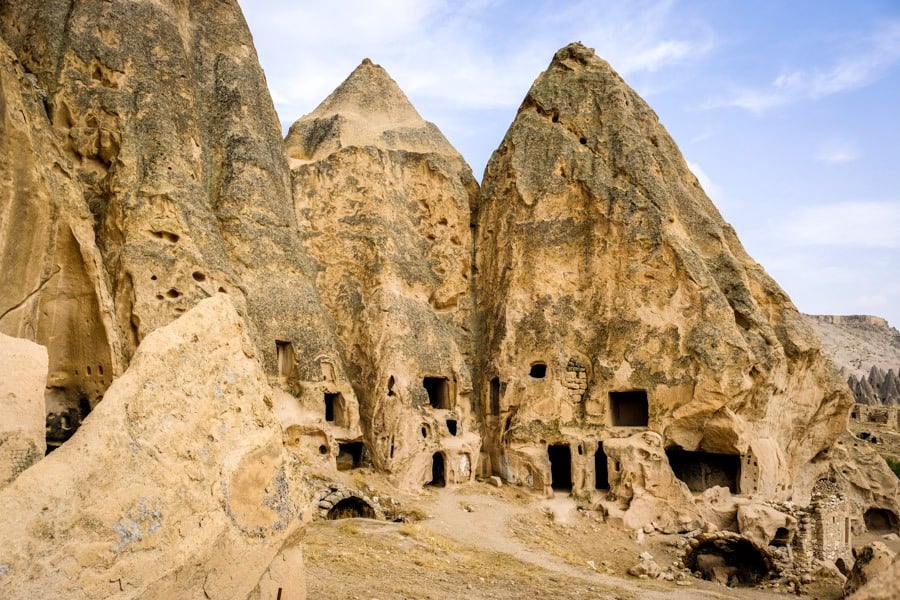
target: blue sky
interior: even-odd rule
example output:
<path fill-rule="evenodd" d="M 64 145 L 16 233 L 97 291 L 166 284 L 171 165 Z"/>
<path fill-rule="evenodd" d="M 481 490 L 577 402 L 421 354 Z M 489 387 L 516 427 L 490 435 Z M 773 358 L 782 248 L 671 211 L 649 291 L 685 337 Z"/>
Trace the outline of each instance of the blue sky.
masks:
<path fill-rule="evenodd" d="M 876 314 L 900 327 L 900 3 L 895 0 L 843 2 L 813 1 L 649 0 L 645 1 L 383 0 L 333 0 L 329 1 L 241 0 L 283 127 L 315 108 L 366 56 L 385 67 L 425 118 L 436 123 L 468 161 L 478 180 L 491 153 L 499 144 L 529 86 L 561 46 L 576 40 L 596 49 L 655 109 L 704 187 L 751 254 L 784 287 L 801 311 L 818 314 Z"/>

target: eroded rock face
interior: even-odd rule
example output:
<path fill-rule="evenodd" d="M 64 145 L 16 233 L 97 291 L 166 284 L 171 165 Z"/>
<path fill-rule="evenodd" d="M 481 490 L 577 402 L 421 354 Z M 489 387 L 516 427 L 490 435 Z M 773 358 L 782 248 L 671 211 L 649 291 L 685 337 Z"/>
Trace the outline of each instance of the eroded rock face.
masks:
<path fill-rule="evenodd" d="M 424 121 L 385 70 L 367 59 L 314 111 L 293 124 L 285 142 L 292 170 L 294 201 L 298 220 L 304 227 L 304 240 L 322 267 L 315 283 L 335 322 L 353 384 L 361 403 L 362 425 L 374 465 L 393 474 L 404 485 L 465 481 L 473 477 L 481 442 L 470 404 L 471 384 L 472 303 L 469 285 L 471 262 L 470 205 L 478 189 L 469 167 L 433 124 Z"/>
<path fill-rule="evenodd" d="M 734 232 L 710 202 L 651 108 L 603 61 L 578 43 L 560 50 L 529 91 L 504 140 L 487 165 L 476 221 L 476 300 L 484 336 L 476 382 L 490 432 L 487 437 L 493 469 L 516 481 L 526 467 L 508 461 L 509 447 L 532 446 L 536 457 L 527 468 L 542 472 L 544 485 L 551 483 L 544 456 L 548 445 L 569 445 L 573 457 L 578 446 L 598 436 L 602 442 L 646 429 L 661 434 L 666 451 L 678 451 L 678 468 L 700 488 L 718 485 L 752 496 L 766 485 L 765 496 L 776 500 L 791 497 L 794 477 L 843 432 L 852 399 L 821 351 L 814 335 L 783 291 L 743 249 Z M 596 466 L 589 462 L 582 491 L 592 488 Z M 755 441 L 776 454 L 761 461 L 754 453 Z"/>
<path fill-rule="evenodd" d="M 45 452 L 45 423 L 44 392 L 48 362 L 46 348 L 25 340 L 13 338 L 0 334 L 0 432 L 0 488 L 4 487 L 26 469 L 41 459 Z"/>
<path fill-rule="evenodd" d="M 71 440 L 22 475 L 0 493 L 0 591 L 4 597 L 86 598 L 117 597 L 167 598 L 245 598 L 268 569 L 270 578 L 285 570 L 268 568 L 273 559 L 298 544 L 307 492 L 301 482 L 296 456 L 284 448 L 280 426 L 270 406 L 272 393 L 245 325 L 225 294 L 205 300 L 170 325 L 146 336 L 126 373 L 114 382 L 103 400 Z"/>
<path fill-rule="evenodd" d="M 224 290 L 248 318 L 267 373 L 280 375 L 296 397 L 311 396 L 320 404 L 325 370 L 344 380 L 334 328 L 308 276 L 316 269 L 301 241 L 291 203 L 289 174 L 282 150 L 280 129 L 248 31 L 236 2 L 31 1 L 0 6 L 0 34 L 22 65 L 5 55 L 3 114 L 7 131 L 0 145 L 6 159 L 0 163 L 3 243 L 2 331 L 40 341 L 50 349 L 51 383 L 70 406 L 85 397 L 92 407 L 146 334 L 172 321 L 202 299 Z"/>

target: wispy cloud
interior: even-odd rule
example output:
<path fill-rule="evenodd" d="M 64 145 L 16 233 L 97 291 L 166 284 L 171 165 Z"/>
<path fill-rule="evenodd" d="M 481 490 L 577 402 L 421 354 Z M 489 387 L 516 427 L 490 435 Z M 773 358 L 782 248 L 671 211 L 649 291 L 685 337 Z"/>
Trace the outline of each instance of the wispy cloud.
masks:
<path fill-rule="evenodd" d="M 883 202 L 861 201 L 840 203 L 811 207 L 806 207 L 785 216 L 775 228 L 774 232 L 781 243 L 794 246 L 805 246 L 896 249 L 900 247 L 900 202 Z"/>
<path fill-rule="evenodd" d="M 852 142 L 844 140 L 828 140 L 819 145 L 815 154 L 815 158 L 820 161 L 833 164 L 837 164 L 853 162 L 858 160 L 862 157 L 862 153 L 856 144 Z"/>
<path fill-rule="evenodd" d="M 856 41 L 854 50 L 848 51 L 828 67 L 784 70 L 768 85 L 760 89 L 747 88 L 738 90 L 728 97 L 707 103 L 706 108 L 735 107 L 759 113 L 778 107 L 806 100 L 814 100 L 867 86 L 881 78 L 886 72 L 900 62 L 900 21 L 892 21 L 883 24 L 874 32 Z"/>
<path fill-rule="evenodd" d="M 409 95 L 447 107 L 471 109 L 515 108 L 538 73 L 545 68 L 553 52 L 566 43 L 578 40 L 594 48 L 622 74 L 656 71 L 665 67 L 695 61 L 709 53 L 716 43 L 712 32 L 699 25 L 679 23 L 679 10 L 673 0 L 646 0 L 629 3 L 589 0 L 565 3 L 533 3 L 526 10 L 514 0 L 333 0 L 328 3 L 248 0 L 241 3 L 250 22 L 261 59 L 266 68 L 276 105 L 283 117 L 296 118 L 312 109 L 366 56 L 383 65 Z M 506 21 L 503 28 L 490 25 L 498 20 Z"/>
<path fill-rule="evenodd" d="M 712 180 L 702 167 L 698 163 L 687 160 L 687 165 L 697 178 L 701 186 L 711 200 L 720 208 L 723 201 L 723 188 Z"/>

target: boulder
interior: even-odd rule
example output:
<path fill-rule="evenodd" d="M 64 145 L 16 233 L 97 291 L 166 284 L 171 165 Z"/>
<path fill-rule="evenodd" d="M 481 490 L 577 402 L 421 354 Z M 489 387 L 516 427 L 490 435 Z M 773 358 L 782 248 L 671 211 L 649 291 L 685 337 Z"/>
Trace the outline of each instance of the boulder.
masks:
<path fill-rule="evenodd" d="M 111 385 L 102 401 L 70 440 L 0 491 L 0 596 L 56 598 L 246 598 L 266 573 L 268 590 L 274 577 L 286 581 L 278 587 L 297 587 L 298 572 L 272 565 L 276 556 L 295 557 L 308 497 L 296 457 L 284 448 L 280 426 L 270 406 L 271 393 L 246 326 L 224 293 L 205 300 L 171 324 L 148 335 L 140 345 L 128 370 Z"/>
<path fill-rule="evenodd" d="M 740 505 L 737 509 L 737 515 L 738 529 L 741 534 L 752 541 L 758 546 L 765 547 L 771 544 L 777 538 L 781 545 L 789 546 L 796 532 L 798 523 L 796 518 L 766 505 L 753 503 Z"/>
<path fill-rule="evenodd" d="M 871 578 L 848 597 L 852 600 L 896 600 L 900 595 L 900 560 L 895 559 L 891 565 L 881 572 L 873 572 Z"/>
<path fill-rule="evenodd" d="M 875 541 L 855 551 L 855 563 L 844 585 L 844 595 L 856 598 L 853 594 L 880 576 L 890 571 L 895 555 L 883 542 Z"/>
<path fill-rule="evenodd" d="M 23 471 L 43 458 L 46 449 L 44 396 L 48 361 L 46 348 L 26 340 L 14 338 L 0 334 L 0 363 L 3 367 L 0 373 L 0 489 L 11 482 Z"/>

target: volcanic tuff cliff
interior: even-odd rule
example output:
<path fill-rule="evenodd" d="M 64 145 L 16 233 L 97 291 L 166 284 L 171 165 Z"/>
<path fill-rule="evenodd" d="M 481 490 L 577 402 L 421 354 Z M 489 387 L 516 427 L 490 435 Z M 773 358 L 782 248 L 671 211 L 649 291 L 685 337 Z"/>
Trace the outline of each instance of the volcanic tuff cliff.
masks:
<path fill-rule="evenodd" d="M 467 164 L 434 125 L 423 120 L 385 70 L 367 59 L 316 109 L 293 124 L 285 141 L 292 172 L 295 208 L 305 243 L 322 266 L 316 281 L 319 292 L 334 319 L 347 362 L 349 376 L 360 402 L 368 450 L 375 466 L 394 474 L 398 481 L 417 486 L 433 480 L 433 455 L 440 451 L 451 481 L 469 480 L 480 449 L 480 438 L 471 407 L 472 304 L 469 289 L 472 243 L 468 213 L 479 188 Z"/>
<path fill-rule="evenodd" d="M 529 91 L 502 144 L 487 165 L 476 220 L 476 298 L 483 341 L 479 349 L 478 383 L 493 419 L 488 427 L 492 468 L 519 482 L 539 474 L 546 481 L 554 465 L 540 448 L 548 443 L 572 447 L 573 470 L 583 470 L 586 480 L 574 487 L 594 488 L 594 456 L 603 449 L 603 440 L 630 434 L 627 426 L 639 425 L 659 434 L 664 447 L 678 451 L 679 462 L 700 463 L 708 460 L 699 452 L 740 457 L 741 469 L 724 469 L 733 489 L 778 498 L 806 495 L 817 478 L 829 471 L 827 461 L 813 461 L 843 432 L 852 400 L 824 356 L 813 333 L 783 291 L 748 254 L 702 190 L 652 109 L 603 61 L 578 43 L 560 50 Z"/>
<path fill-rule="evenodd" d="M 62 447 L 20 474 L 39 455 L 0 448 L 0 471 L 16 477 L 0 494 L 0 514 L 20 536 L 0 540 L 0 589 L 21 583 L 66 592 L 170 598 L 174 590 L 219 596 L 271 596 L 276 588 L 298 598 L 300 520 L 356 495 L 329 482 L 355 480 L 338 472 L 371 464 L 403 487 L 462 482 L 490 473 L 545 493 L 561 487 L 620 524 L 684 531 L 706 520 L 733 527 L 738 504 L 772 500 L 808 501 L 814 486 L 844 490 L 858 513 L 873 507 L 898 514 L 896 481 L 877 456 L 839 439 L 852 400 L 789 299 L 750 257 L 702 191 L 652 110 L 593 52 L 577 43 L 562 49 L 532 87 L 478 187 L 467 165 L 433 125 L 424 121 L 384 70 L 366 60 L 312 113 L 296 121 L 284 143 L 249 35 L 235 1 L 21 0 L 0 4 L 0 330 L 48 347 L 48 442 Z M 195 543 L 199 524 L 229 552 L 217 557 Z M 32 384 L 20 410 L 29 412 L 26 435 L 36 432 Z M 243 556 L 240 573 L 223 568 L 222 558 Z M 65 442 L 86 415 L 85 427 Z"/>

